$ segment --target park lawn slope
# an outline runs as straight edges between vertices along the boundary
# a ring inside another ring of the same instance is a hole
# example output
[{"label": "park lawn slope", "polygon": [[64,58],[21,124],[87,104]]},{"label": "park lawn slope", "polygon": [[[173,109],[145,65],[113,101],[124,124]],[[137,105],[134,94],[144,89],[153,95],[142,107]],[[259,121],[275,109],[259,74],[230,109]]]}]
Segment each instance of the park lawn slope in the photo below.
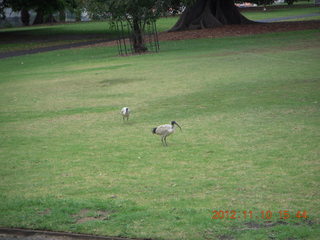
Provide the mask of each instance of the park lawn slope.
[{"label": "park lawn slope", "polygon": [[[161,53],[117,58],[117,49],[112,47],[65,50],[0,60],[0,165],[0,226],[77,232],[113,236],[140,237],[159,239],[317,239],[319,232],[319,80],[320,70],[318,66],[320,56],[319,31],[312,30],[239,37],[161,42]],[[163,147],[158,136],[152,135],[151,128],[176,120],[184,131],[178,131],[167,139],[169,147]],[[230,215],[213,220],[213,210],[236,211],[235,220]],[[122,106],[130,106],[132,115],[129,121],[124,123],[119,113]],[[280,219],[279,211],[289,211],[289,219]],[[243,211],[252,211],[252,216],[244,216]],[[269,219],[260,217],[269,210]]]}]

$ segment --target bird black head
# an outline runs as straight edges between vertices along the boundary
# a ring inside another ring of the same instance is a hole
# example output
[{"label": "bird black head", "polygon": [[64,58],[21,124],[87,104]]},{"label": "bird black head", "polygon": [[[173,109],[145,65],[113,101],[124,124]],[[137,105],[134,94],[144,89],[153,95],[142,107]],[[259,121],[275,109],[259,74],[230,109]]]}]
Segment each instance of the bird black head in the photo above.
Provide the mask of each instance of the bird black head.
[{"label": "bird black head", "polygon": [[153,134],[156,134],[156,129],[158,128],[153,128],[152,131]]},{"label": "bird black head", "polygon": [[172,126],[177,125],[180,129],[182,131],[181,127],[179,125],[176,121],[171,121],[171,124]]}]

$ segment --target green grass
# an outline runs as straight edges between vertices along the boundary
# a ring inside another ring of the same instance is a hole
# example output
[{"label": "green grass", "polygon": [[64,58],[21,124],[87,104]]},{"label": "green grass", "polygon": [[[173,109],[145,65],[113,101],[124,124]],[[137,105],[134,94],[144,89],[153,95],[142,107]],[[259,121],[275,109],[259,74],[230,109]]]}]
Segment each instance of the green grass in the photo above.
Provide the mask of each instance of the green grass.
[{"label": "green grass", "polygon": [[[317,7],[318,8],[313,7],[310,7],[306,8],[286,8],[280,9],[282,8],[276,9],[269,9],[266,11],[246,11],[242,12],[243,15],[250,19],[255,21],[260,20],[272,18],[288,17],[304,15],[307,14],[320,13],[320,9]],[[297,18],[299,19],[295,19],[299,21],[306,20],[311,20],[311,18],[303,19]],[[312,19],[314,18],[313,16]]]},{"label": "green grass", "polygon": [[37,26],[24,27],[14,28],[0,29],[0,52],[4,52],[20,50],[24,50],[33,48],[46,47],[93,40],[104,39],[108,39],[115,38],[115,32],[110,26],[108,22],[87,22],[83,23],[75,23],[51,25]]},{"label": "green grass", "polygon": [[[320,59],[319,30],[237,37],[162,42],[161,53],[127,57],[116,57],[117,48],[93,48],[58,51],[0,60],[0,164],[0,226],[56,230],[116,236],[147,237],[158,239],[214,239],[218,238],[253,239],[316,239],[319,235],[319,89]],[[162,147],[159,137],[151,134],[152,127],[175,120],[184,128],[168,138],[169,148]],[[211,220],[213,210],[235,210],[240,218]],[[118,111],[126,105],[132,108],[132,118],[124,124]],[[271,220],[257,219],[261,211],[273,211]],[[279,220],[279,210],[288,210],[292,217],[286,220]],[[295,218],[295,212],[307,210],[309,220]],[[254,219],[243,219],[243,210],[253,211]],[[271,228],[269,221],[277,225]]]},{"label": "green grass", "polygon": [[[301,5],[309,5],[314,6],[315,2],[314,0],[306,1],[308,0],[304,1],[298,0],[300,1],[295,1],[292,6]],[[290,7],[287,3],[283,2],[285,3],[280,3],[277,5],[284,5]]]}]

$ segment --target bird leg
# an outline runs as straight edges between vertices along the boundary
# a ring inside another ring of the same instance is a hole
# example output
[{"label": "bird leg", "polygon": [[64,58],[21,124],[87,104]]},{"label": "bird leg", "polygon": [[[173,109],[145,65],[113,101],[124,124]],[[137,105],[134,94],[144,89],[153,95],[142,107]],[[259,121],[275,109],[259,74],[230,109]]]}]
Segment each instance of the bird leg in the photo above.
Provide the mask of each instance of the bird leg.
[{"label": "bird leg", "polygon": [[167,136],[164,137],[165,146],[168,146],[166,140],[166,138]]},{"label": "bird leg", "polygon": [[164,141],[164,136],[162,136],[161,139],[162,145],[165,146]]}]

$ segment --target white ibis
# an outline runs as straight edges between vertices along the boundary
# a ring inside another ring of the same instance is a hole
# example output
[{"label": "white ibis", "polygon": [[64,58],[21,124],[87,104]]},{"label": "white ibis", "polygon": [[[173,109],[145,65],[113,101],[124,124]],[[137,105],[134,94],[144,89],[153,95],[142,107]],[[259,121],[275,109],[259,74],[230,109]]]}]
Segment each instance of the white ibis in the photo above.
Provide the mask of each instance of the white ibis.
[{"label": "white ibis", "polygon": [[176,125],[177,126],[180,128],[181,132],[182,130],[178,123],[174,121],[171,121],[171,124],[169,124],[161,125],[157,127],[152,129],[152,133],[155,134],[156,134],[161,136],[161,140],[163,145],[167,146],[166,138],[173,133],[174,133]]},{"label": "white ibis", "polygon": [[127,120],[128,121],[130,113],[130,109],[128,107],[124,107],[120,110],[122,111],[120,112],[123,117],[123,121],[124,121],[126,117]]}]

